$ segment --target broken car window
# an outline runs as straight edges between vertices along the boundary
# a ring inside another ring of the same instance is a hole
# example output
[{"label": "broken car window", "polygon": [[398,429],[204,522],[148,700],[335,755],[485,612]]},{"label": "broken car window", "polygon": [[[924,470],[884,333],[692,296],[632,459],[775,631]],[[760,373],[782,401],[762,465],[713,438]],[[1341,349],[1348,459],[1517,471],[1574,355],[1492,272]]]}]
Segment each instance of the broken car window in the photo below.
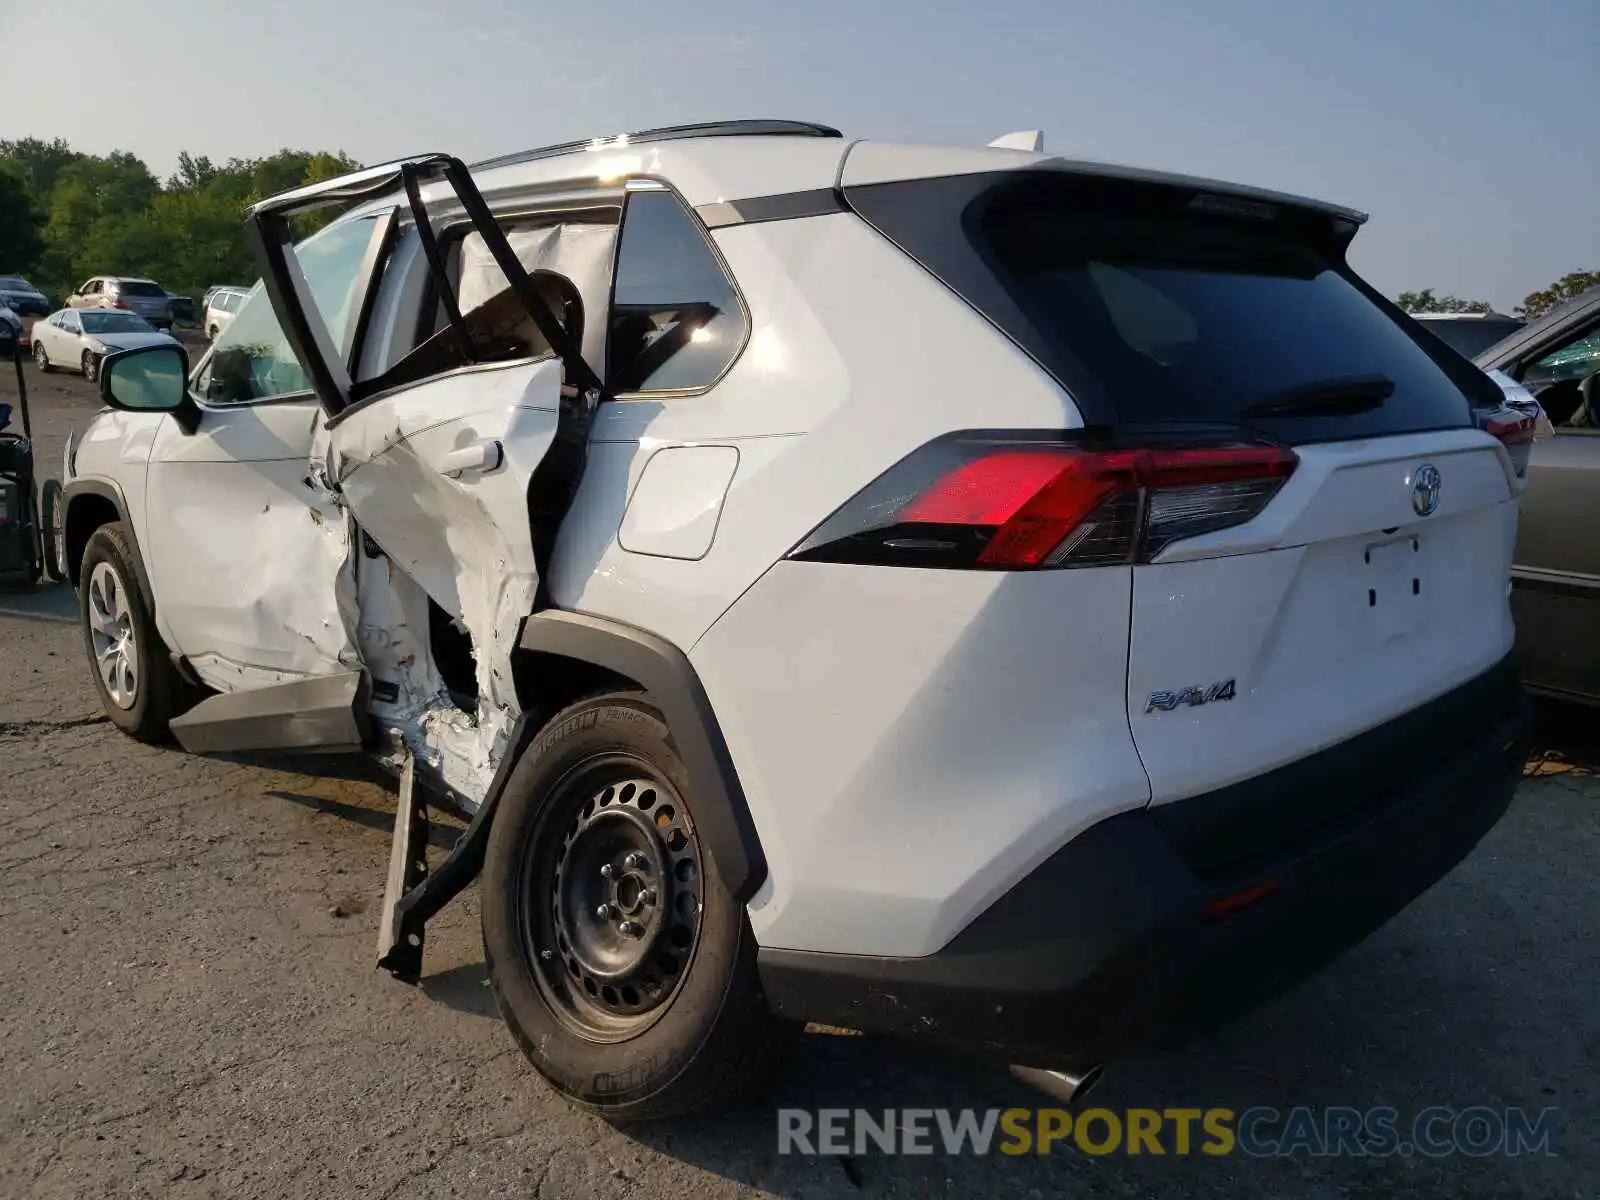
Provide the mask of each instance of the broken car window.
[{"label": "broken car window", "polygon": [[[554,351],[518,299],[478,232],[473,230],[448,245],[468,346],[464,351],[446,320],[443,305],[435,302],[430,334],[412,351],[369,387],[377,390],[412,382],[472,363],[488,363],[548,355]],[[507,240],[543,299],[576,343],[583,341],[586,311],[600,311],[604,304],[616,232],[617,208],[522,219],[506,229]]]},{"label": "broken car window", "polygon": [[[239,404],[311,390],[309,381],[282,331],[263,287],[258,282],[241,304],[233,320],[217,339],[209,360],[197,380],[198,393],[211,404]],[[334,345],[344,345],[350,322],[355,318],[353,302],[373,229],[373,217],[331,224],[294,248],[293,252]]]},{"label": "broken car window", "polygon": [[607,342],[608,387],[616,393],[706,388],[716,381],[738,353],[745,333],[745,314],[740,298],[698,223],[672,192],[664,190],[631,191],[624,216]]}]

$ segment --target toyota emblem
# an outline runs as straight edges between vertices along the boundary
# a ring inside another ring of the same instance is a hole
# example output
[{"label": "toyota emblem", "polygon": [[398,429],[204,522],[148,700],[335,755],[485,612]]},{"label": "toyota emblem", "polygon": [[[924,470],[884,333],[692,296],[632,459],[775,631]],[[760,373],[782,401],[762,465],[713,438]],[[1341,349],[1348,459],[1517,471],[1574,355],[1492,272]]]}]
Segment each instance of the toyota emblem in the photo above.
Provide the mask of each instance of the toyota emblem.
[{"label": "toyota emblem", "polygon": [[1414,511],[1420,516],[1426,517],[1433,514],[1438,507],[1442,482],[1439,470],[1431,464],[1423,464],[1416,469],[1411,478],[1411,500]]}]

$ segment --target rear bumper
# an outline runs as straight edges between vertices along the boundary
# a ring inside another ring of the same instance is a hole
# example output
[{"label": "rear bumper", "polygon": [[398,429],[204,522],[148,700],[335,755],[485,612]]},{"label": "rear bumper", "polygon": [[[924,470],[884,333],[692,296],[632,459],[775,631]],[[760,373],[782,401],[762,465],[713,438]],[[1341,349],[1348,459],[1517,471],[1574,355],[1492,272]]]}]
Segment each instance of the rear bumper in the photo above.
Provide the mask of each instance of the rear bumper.
[{"label": "rear bumper", "polygon": [[[1026,1065],[1080,1070],[1142,1048],[1173,1045],[1232,1020],[1318,969],[1377,928],[1461,861],[1502,815],[1518,782],[1527,748],[1527,703],[1509,659],[1481,677],[1395,722],[1237,789],[1105,819],[1060,849],[935,955],[896,959],[763,949],[759,957],[762,981],[773,1010],[786,1017],[938,1042]],[[1329,805],[1304,793],[1313,778],[1351,779],[1365,780],[1358,800]],[[1407,771],[1392,758],[1395,724],[1411,735],[1422,770]],[[1270,839],[1258,832],[1266,813],[1272,814]],[[1254,888],[1262,898],[1227,908]],[[1306,816],[1296,827],[1282,817],[1297,810]],[[1185,807],[1197,818],[1172,820]]]}]

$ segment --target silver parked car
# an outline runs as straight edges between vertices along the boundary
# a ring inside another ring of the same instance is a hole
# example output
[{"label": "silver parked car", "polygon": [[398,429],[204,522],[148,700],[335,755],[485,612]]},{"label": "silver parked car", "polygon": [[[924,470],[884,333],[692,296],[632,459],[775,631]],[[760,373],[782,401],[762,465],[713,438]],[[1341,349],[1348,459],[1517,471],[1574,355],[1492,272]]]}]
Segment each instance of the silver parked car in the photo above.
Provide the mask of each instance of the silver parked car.
[{"label": "silver parked car", "polygon": [[99,308],[121,309],[134,313],[159,329],[170,329],[173,323],[173,315],[169,293],[153,280],[134,277],[99,276],[87,280],[67,299],[67,307],[72,309]]},{"label": "silver parked car", "polygon": [[34,324],[32,336],[33,357],[41,370],[50,371],[58,367],[80,370],[89,381],[97,379],[101,360],[110,352],[145,346],[179,344],[169,334],[158,330],[135,313],[120,311],[63,309]]},{"label": "silver parked car", "polygon": [[1523,676],[1530,689],[1550,696],[1600,703],[1600,539],[1595,530],[1600,508],[1600,288],[1594,288],[1477,354],[1473,361],[1500,381],[1509,379],[1533,396],[1547,420],[1532,448],[1514,558],[1512,604],[1517,627],[1517,651]]}]

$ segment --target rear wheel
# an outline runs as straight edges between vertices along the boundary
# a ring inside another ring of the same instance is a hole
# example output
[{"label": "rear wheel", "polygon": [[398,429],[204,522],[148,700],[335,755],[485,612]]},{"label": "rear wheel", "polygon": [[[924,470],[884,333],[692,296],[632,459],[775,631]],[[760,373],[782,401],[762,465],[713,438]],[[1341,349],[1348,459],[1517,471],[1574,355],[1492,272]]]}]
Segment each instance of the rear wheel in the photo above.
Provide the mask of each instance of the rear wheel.
[{"label": "rear wheel", "polygon": [[177,713],[183,683],[153,622],[151,606],[132,567],[133,556],[121,522],[101,526],[89,539],[81,568],[79,594],[80,618],[90,662],[105,713],[120,729],[141,741],[156,742],[168,736],[168,720]]},{"label": "rear wheel", "polygon": [[794,1029],[772,1015],[758,986],[754,940],[741,906],[724,887],[697,831],[687,776],[663,719],[642,693],[611,693],[579,702],[556,716],[516,766],[496,815],[482,878],[484,951],[499,1009],[531,1063],[566,1097],[617,1122],[667,1117],[732,1099],[762,1083]]},{"label": "rear wheel", "polygon": [[33,357],[40,370],[47,373],[54,369],[44,345],[36,336],[33,343]]}]

